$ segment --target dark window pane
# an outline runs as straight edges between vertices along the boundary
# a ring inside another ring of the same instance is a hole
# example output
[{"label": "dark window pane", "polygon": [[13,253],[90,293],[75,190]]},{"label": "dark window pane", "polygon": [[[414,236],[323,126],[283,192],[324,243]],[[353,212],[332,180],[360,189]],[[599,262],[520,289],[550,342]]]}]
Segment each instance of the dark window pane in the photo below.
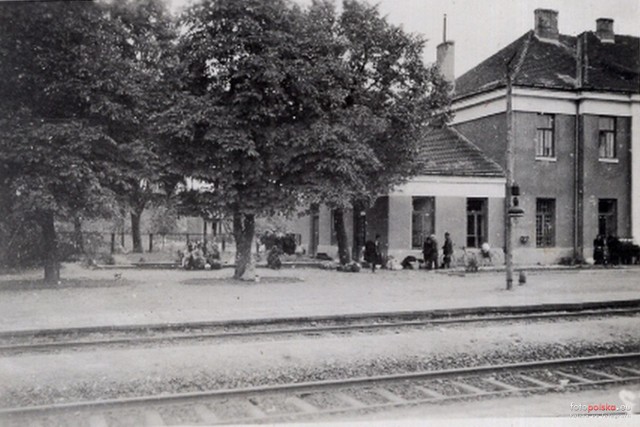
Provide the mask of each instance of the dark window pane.
[{"label": "dark window pane", "polygon": [[555,199],[536,199],[536,247],[551,247],[555,246]]},{"label": "dark window pane", "polygon": [[487,233],[485,217],[487,214],[486,209],[487,203],[487,199],[472,198],[474,199],[467,199],[467,247],[480,247],[485,240],[484,240]]}]

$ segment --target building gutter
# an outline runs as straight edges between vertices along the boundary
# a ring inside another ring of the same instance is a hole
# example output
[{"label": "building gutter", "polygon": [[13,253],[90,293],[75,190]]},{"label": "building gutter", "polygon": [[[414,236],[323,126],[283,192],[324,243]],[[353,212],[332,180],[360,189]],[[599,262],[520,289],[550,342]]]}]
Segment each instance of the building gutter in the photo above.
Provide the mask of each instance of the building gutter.
[{"label": "building gutter", "polygon": [[580,114],[581,100],[576,100],[575,128],[574,143],[574,234],[573,232],[574,259],[575,263],[583,259],[583,235],[582,231],[583,219],[583,180],[582,137],[582,117]]},{"label": "building gutter", "polygon": [[[583,169],[582,148],[583,138],[581,109],[582,97],[578,96],[575,101],[575,118],[574,141],[574,226],[573,234],[574,262],[578,262],[584,258],[583,242],[584,238],[583,233],[583,199],[584,195],[583,186]],[[581,90],[586,79],[584,65],[584,49],[582,36],[578,36],[577,41],[576,64],[576,90]]]}]

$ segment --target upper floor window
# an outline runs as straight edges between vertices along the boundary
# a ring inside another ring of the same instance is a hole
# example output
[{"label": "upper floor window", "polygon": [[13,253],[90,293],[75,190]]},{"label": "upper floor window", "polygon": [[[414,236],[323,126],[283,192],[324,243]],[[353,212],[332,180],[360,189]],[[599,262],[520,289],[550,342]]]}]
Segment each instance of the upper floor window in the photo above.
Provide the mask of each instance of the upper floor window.
[{"label": "upper floor window", "polygon": [[599,159],[616,159],[616,127],[615,118],[611,117],[599,117]]},{"label": "upper floor window", "polygon": [[537,119],[536,142],[536,157],[549,158],[555,158],[554,126],[554,115],[546,114],[538,114]]}]

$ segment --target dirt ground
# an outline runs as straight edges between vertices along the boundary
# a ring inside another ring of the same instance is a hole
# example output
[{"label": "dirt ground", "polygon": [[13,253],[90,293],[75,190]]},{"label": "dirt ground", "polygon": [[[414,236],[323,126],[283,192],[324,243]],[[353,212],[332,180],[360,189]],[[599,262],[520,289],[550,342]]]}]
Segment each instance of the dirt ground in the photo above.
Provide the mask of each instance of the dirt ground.
[{"label": "dirt ground", "polygon": [[232,270],[202,271],[121,269],[93,270],[74,264],[66,264],[62,271],[63,282],[55,289],[43,289],[37,280],[42,276],[40,271],[0,276],[0,331],[88,326],[252,319],[456,308],[620,300],[640,298],[640,269],[549,271],[530,272],[526,286],[515,285],[513,291],[505,291],[505,273],[478,273],[461,276],[422,271],[388,271],[345,273],[308,268],[279,270],[257,269],[261,281],[254,283],[242,283],[231,280]]}]

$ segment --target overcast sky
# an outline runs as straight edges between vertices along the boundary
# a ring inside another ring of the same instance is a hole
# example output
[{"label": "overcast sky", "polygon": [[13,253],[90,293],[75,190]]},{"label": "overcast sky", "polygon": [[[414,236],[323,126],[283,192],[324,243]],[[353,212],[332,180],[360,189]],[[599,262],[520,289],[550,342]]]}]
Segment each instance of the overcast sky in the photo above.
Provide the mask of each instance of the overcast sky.
[{"label": "overcast sky", "polygon": [[[640,0],[383,0],[375,1],[369,0],[370,4],[378,4],[381,11],[392,23],[403,26],[406,31],[421,34],[428,40],[425,53],[425,62],[435,62],[435,48],[443,39],[443,15],[447,13],[447,39],[455,41],[455,72],[457,77],[517,38],[532,28],[534,23],[534,10],[538,8],[549,8],[559,11],[559,29],[562,34],[575,35],[585,31],[595,30],[595,19],[602,17],[614,19],[614,31],[618,34],[640,36]],[[303,4],[309,4],[312,0],[294,0]],[[171,0],[177,4],[181,4],[188,0]],[[341,4],[342,0],[335,0],[337,4]]]}]

